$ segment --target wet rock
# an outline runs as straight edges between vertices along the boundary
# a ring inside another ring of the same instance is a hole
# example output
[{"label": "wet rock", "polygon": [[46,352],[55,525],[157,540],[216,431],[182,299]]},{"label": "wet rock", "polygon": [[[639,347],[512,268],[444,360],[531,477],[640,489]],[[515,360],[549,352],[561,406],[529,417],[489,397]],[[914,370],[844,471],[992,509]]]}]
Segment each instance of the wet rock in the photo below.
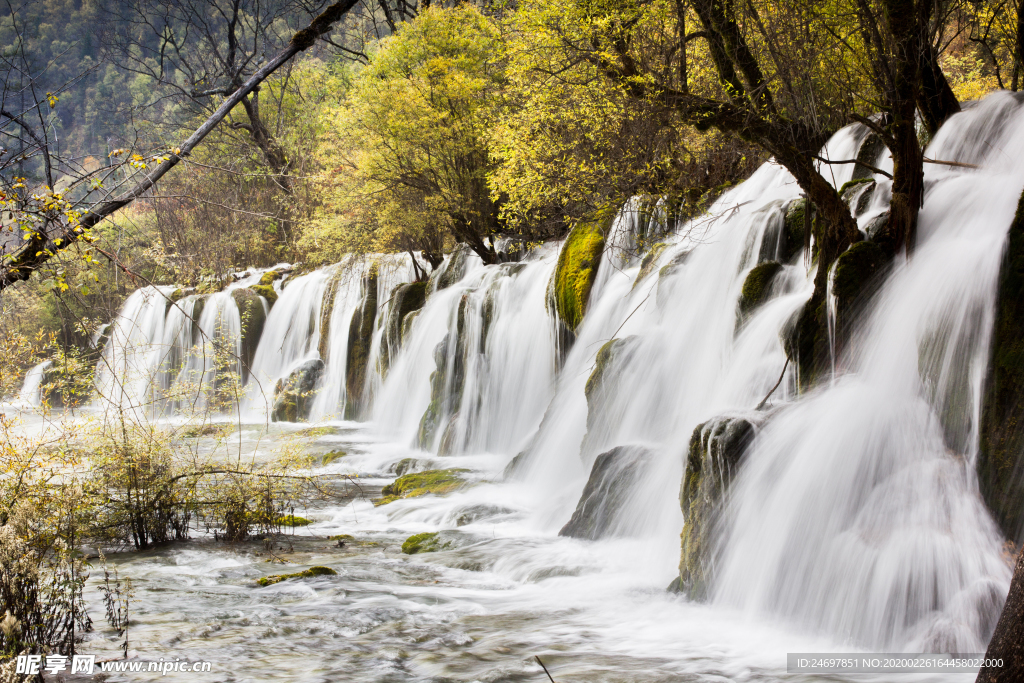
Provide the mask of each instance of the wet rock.
[{"label": "wet rock", "polygon": [[739,302],[739,311],[742,317],[747,315],[768,300],[771,290],[771,286],[777,275],[782,272],[783,266],[774,260],[756,265],[749,273],[744,281]]},{"label": "wet rock", "polygon": [[795,258],[805,246],[809,240],[807,230],[816,218],[816,212],[810,204],[811,216],[810,223],[807,216],[808,204],[807,199],[802,198],[792,201],[786,208],[784,223],[784,243],[781,251],[780,260],[785,263],[792,263]]},{"label": "wet rock", "polygon": [[584,438],[581,450],[585,457],[594,452],[595,445],[599,448],[605,440],[608,424],[602,421],[602,410],[609,399],[613,397],[616,376],[621,374],[638,347],[640,340],[637,336],[631,335],[626,337],[613,339],[605,343],[599,350],[595,358],[595,364],[585,386],[585,396],[588,404],[587,433]]},{"label": "wet rock", "polygon": [[[465,381],[465,370],[467,358],[467,337],[469,322],[469,295],[465,293],[460,300],[456,318],[456,329],[449,332],[434,350],[435,371],[430,375],[431,399],[421,421],[417,437],[417,447],[429,450],[433,448],[438,432],[444,434],[461,404]],[[459,445],[451,441],[452,433],[448,444],[449,452],[454,452]]]},{"label": "wet rock", "polygon": [[984,657],[988,661],[1000,661],[1002,666],[987,666],[981,669],[975,683],[1018,683],[1024,679],[1024,549],[1017,555],[1014,573],[1005,603]]},{"label": "wet rock", "polygon": [[467,265],[467,259],[472,252],[472,248],[465,244],[460,243],[450,255],[447,261],[431,275],[430,282],[437,285],[429,291],[439,291],[455,284],[464,277]]},{"label": "wet rock", "polygon": [[641,262],[641,268],[633,284],[634,288],[652,273],[657,264],[658,260],[668,246],[665,242],[660,242],[653,245],[646,255],[645,254]]},{"label": "wet rock", "polygon": [[271,309],[278,298],[278,294],[272,285],[253,285],[247,289],[249,289],[256,294],[266,299],[268,305]]},{"label": "wet rock", "polygon": [[882,152],[886,149],[885,143],[878,134],[872,131],[868,133],[862,142],[858,150],[857,159],[861,163],[856,165],[853,170],[852,175],[853,179],[869,178],[873,175],[873,171],[867,166],[874,166]]},{"label": "wet rock", "polygon": [[277,382],[274,394],[275,399],[271,414],[272,421],[291,422],[302,422],[307,420],[313,403],[315,389],[325,369],[324,361],[317,359],[312,359],[302,364],[284,379]]},{"label": "wet rock", "polygon": [[755,433],[755,425],[749,418],[724,416],[717,418],[697,426],[691,436],[679,502],[684,516],[678,589],[693,599],[705,599],[715,562],[713,540],[725,494]]},{"label": "wet rock", "polygon": [[983,497],[1004,535],[1017,543],[1024,541],[1024,195],[1022,195],[1005,246],[998,284],[998,291],[989,367],[984,387],[980,431],[980,449],[977,460],[978,479]]},{"label": "wet rock", "polygon": [[256,351],[265,325],[267,314],[260,296],[246,288],[234,289],[231,294],[237,306],[240,315],[242,348],[241,361],[243,382],[247,381]]},{"label": "wet rock", "polygon": [[594,540],[616,535],[617,528],[623,523],[620,513],[625,505],[636,483],[653,457],[653,453],[643,446],[619,446],[599,455],[595,461],[588,480],[575,511],[570,519],[559,532],[560,536]]},{"label": "wet rock", "polygon": [[846,183],[840,188],[839,193],[844,202],[848,204],[854,217],[858,217],[864,214],[864,213],[870,205],[876,187],[876,183],[873,178],[867,177],[852,179]]},{"label": "wet rock", "polygon": [[581,323],[589,302],[590,291],[596,278],[607,235],[615,214],[611,211],[606,211],[603,215],[591,221],[581,222],[574,227],[567,237],[560,253],[553,279],[552,289],[555,308],[559,317],[571,331],[575,331]]},{"label": "wet rock", "polygon": [[404,336],[403,327],[406,317],[422,308],[426,300],[427,282],[416,282],[398,285],[392,292],[390,298],[391,303],[383,334],[381,336],[380,369],[382,376],[386,375],[390,365],[391,354],[400,350]]},{"label": "wet rock", "polygon": [[362,283],[363,298],[361,304],[356,309],[350,322],[347,349],[345,420],[358,420],[363,414],[364,393],[368,360],[370,353],[378,306],[378,287],[379,265],[375,262],[370,267]]},{"label": "wet rock", "polygon": [[847,338],[857,314],[864,308],[864,304],[876,290],[882,275],[891,261],[891,254],[875,242],[861,241],[852,245],[837,258],[833,278],[832,292],[836,300],[837,339],[841,342]]}]

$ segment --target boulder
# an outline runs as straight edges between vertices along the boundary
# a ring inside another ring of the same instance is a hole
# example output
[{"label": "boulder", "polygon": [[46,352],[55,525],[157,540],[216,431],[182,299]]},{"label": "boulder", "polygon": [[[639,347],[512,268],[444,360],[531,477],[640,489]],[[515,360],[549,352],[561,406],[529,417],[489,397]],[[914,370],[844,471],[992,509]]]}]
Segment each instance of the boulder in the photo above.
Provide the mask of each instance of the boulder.
[{"label": "boulder", "polygon": [[588,480],[577,506],[570,519],[559,532],[560,536],[593,540],[615,536],[623,522],[620,513],[628,500],[636,482],[642,477],[645,468],[651,461],[654,454],[643,446],[619,446],[599,455],[595,461]]},{"label": "boulder", "polygon": [[324,371],[325,365],[321,359],[312,359],[302,364],[283,379],[278,381],[274,394],[274,402],[271,414],[272,421],[289,422],[302,422],[307,420],[312,407],[315,389]]},{"label": "boulder", "polygon": [[684,518],[681,549],[680,574],[675,587],[693,599],[705,599],[715,561],[713,540],[725,495],[747,449],[755,434],[755,424],[749,419],[737,416],[723,416],[697,426],[691,436],[680,495],[680,503]]}]

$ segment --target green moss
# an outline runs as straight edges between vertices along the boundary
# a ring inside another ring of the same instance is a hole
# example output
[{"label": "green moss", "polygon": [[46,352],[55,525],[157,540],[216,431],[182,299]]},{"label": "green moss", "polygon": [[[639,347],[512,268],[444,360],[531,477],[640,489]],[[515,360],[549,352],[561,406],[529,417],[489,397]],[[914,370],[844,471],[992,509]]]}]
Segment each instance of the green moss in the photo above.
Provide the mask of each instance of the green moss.
[{"label": "green moss", "polygon": [[[786,211],[784,222],[784,241],[783,258],[786,263],[790,263],[803,248],[807,240],[806,232],[807,224],[806,214],[808,203],[806,199],[799,199],[790,203]],[[814,211],[812,205],[812,221],[814,218]]]},{"label": "green moss", "polygon": [[578,223],[567,237],[560,253],[554,276],[553,289],[554,301],[557,313],[566,326],[575,331],[581,323],[589,301],[590,292],[596,277],[605,244],[605,238],[615,214],[609,211],[604,216],[592,221]]},{"label": "green moss", "polygon": [[278,298],[278,294],[272,285],[266,285],[260,284],[249,287],[250,290],[263,297],[267,300],[268,307],[272,307]]},{"label": "green moss", "polygon": [[885,149],[885,143],[878,134],[872,131],[863,140],[858,151],[857,160],[862,163],[855,166],[852,173],[852,178],[856,179],[872,177],[873,172],[865,164],[872,166],[875,165],[881,152]]},{"label": "green moss", "polygon": [[383,488],[382,493],[383,498],[374,504],[383,505],[397,499],[415,497],[429,494],[443,495],[464,487],[466,483],[460,475],[469,471],[464,469],[444,469],[405,474]]},{"label": "green moss", "polygon": [[322,359],[329,360],[331,333],[331,321],[333,314],[335,300],[345,269],[337,266],[333,272],[325,288],[320,310],[318,353]]},{"label": "green moss", "polygon": [[774,260],[756,265],[745,278],[739,303],[740,314],[746,315],[761,305],[767,300],[772,282],[782,270],[782,265]]},{"label": "green moss", "polygon": [[[875,188],[875,182],[873,178],[867,177],[856,178],[847,182],[840,188],[839,193],[844,202],[848,204],[854,216],[859,216],[865,212],[870,204]],[[863,185],[870,185],[865,189]]]},{"label": "green moss", "polygon": [[284,516],[279,517],[274,521],[278,526],[289,527],[298,527],[310,525],[314,522],[302,517],[289,514]]},{"label": "green moss", "polygon": [[1024,540],[1024,194],[1022,194],[1005,246],[998,284],[998,292],[991,350],[991,358],[982,404],[980,447],[977,463],[978,480],[983,497],[1004,535],[1017,544]]},{"label": "green moss", "polygon": [[328,465],[348,455],[344,450],[333,450],[323,455],[321,459],[321,465],[324,466]]},{"label": "green moss", "polygon": [[884,249],[874,242],[862,241],[852,245],[837,259],[833,278],[832,291],[837,303],[837,317],[842,319],[841,324],[849,324],[860,300],[871,292],[873,282],[876,277],[890,261]]},{"label": "green moss", "polygon": [[442,541],[437,532],[428,532],[414,535],[409,537],[402,545],[402,553],[411,555],[420,553],[435,552],[447,549],[450,545]]},{"label": "green moss", "polygon": [[320,566],[315,566],[300,572],[288,574],[270,575],[257,580],[257,584],[262,587],[273,585],[286,580],[307,578],[311,578],[319,576],[336,575],[336,571],[328,567]]}]

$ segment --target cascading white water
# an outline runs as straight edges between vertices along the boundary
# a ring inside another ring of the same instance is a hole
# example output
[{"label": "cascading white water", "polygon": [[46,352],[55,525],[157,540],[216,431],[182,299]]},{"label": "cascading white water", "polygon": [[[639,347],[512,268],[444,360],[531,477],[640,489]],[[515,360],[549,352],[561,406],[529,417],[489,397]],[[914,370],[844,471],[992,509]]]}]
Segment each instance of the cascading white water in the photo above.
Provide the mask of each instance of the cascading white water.
[{"label": "cascading white water", "polygon": [[[930,158],[980,165],[980,170],[967,172],[929,165],[926,171],[927,192],[919,226],[919,247],[910,261],[899,264],[874,303],[872,313],[847,349],[846,374],[836,383],[779,412],[757,438],[732,492],[716,594],[717,601],[754,611],[784,615],[801,624],[874,646],[897,645],[915,651],[983,651],[1011,573],[1000,551],[1002,541],[979,497],[973,471],[981,390],[987,362],[996,283],[1003,243],[1024,182],[1024,134],[1019,103],[1009,95],[996,95],[949,121],[926,151]],[[959,415],[949,415],[948,403],[958,392]]]},{"label": "cascading white water", "polygon": [[[697,425],[720,415],[747,415],[760,426],[727,496],[714,554],[709,609],[785,621],[793,628],[858,646],[913,651],[982,651],[1010,579],[997,532],[979,496],[973,473],[981,384],[985,373],[1001,247],[1024,181],[1024,118],[1015,97],[995,95],[948,121],[926,155],[981,166],[979,170],[928,164],[917,249],[910,261],[899,259],[848,342],[835,352],[833,382],[797,396],[797,367],[787,362],[779,334],[811,295],[816,267],[805,253],[790,257],[771,284],[769,300],[749,314],[737,305],[746,276],[760,261],[783,259],[780,227],[786,207],[802,194],[790,175],[771,162],[717,200],[706,214],[661,233],[637,218],[639,202],[629,204],[613,225],[585,317],[564,360],[559,358],[559,330],[547,300],[558,257],[554,244],[535,250],[519,263],[486,266],[470,253],[461,278],[431,292],[384,366],[381,356],[394,287],[414,278],[408,257],[381,257],[375,291],[376,311],[363,396],[375,438],[398,444],[372,462],[377,476],[406,456],[464,464],[471,455],[492,454],[491,479],[515,455],[514,482],[472,489],[463,495],[477,505],[497,498],[526,512],[515,528],[551,538],[571,518],[599,455],[620,446],[643,465],[625,489],[597,549],[629,540],[629,554],[614,565],[663,587],[679,562],[679,488],[691,435]],[[310,420],[343,417],[352,314],[371,299],[364,290],[371,259],[352,259],[289,281],[271,310],[253,361],[244,410],[247,420],[266,420],[277,382],[308,360],[325,361]],[[192,296],[178,301],[177,313],[150,289],[128,298],[103,357],[98,385],[108,397],[121,393],[140,405],[181,382],[186,369],[211,384],[210,365],[186,352],[195,345]],[[457,509],[426,498],[381,507],[375,520],[452,526]],[[219,325],[238,339],[228,294],[209,297],[199,321],[205,335]],[[507,552],[494,569],[527,582],[549,570],[540,551],[526,560]],[[834,136],[821,155],[835,160],[855,158],[866,131],[855,126]],[[863,230],[888,207],[889,183],[876,176],[877,189],[858,221]],[[601,348],[613,340],[615,355],[588,397],[587,386]],[[639,234],[666,243],[653,262],[634,252]],[[821,172],[838,188],[852,177],[848,165],[822,165]],[[439,410],[428,438],[423,437],[424,414]],[[440,378],[443,392],[432,392],[432,375]]]},{"label": "cascading white water", "polygon": [[32,367],[26,374],[18,398],[20,403],[27,406],[39,406],[42,400],[41,389],[46,370],[52,365],[52,361],[46,360]]}]

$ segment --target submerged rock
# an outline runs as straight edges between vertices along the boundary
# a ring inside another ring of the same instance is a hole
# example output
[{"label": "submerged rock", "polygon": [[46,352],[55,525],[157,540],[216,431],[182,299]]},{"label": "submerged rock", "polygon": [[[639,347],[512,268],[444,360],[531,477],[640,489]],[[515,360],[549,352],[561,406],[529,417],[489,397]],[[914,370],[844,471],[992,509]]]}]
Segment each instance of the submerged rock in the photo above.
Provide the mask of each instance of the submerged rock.
[{"label": "submerged rock", "polygon": [[271,414],[272,421],[291,422],[301,422],[307,420],[312,407],[315,389],[325,369],[325,363],[319,359],[312,359],[304,363],[289,374],[287,378],[279,381],[275,388],[275,398]]},{"label": "submerged rock", "polygon": [[589,302],[590,291],[596,278],[607,235],[614,217],[614,212],[608,212],[592,221],[581,222],[572,229],[567,237],[560,253],[553,279],[553,299],[558,316],[570,330],[575,331],[581,323]]},{"label": "submerged rock", "polygon": [[991,359],[985,384],[982,406],[980,432],[980,448],[977,460],[978,480],[983,497],[1004,535],[1018,544],[1024,541],[1024,195],[1022,195],[1006,243],[1000,272],[992,342]]},{"label": "submerged rock", "polygon": [[411,536],[404,541],[401,549],[402,553],[411,555],[420,553],[437,552],[448,548],[448,544],[441,539],[439,532],[426,532]]},{"label": "submerged rock", "polygon": [[755,266],[749,273],[744,281],[738,306],[741,316],[745,316],[765,302],[769,297],[773,281],[783,268],[781,264],[775,261],[769,261]]},{"label": "submerged rock", "polygon": [[598,456],[593,465],[590,476],[575,510],[570,519],[559,532],[560,536],[594,540],[616,535],[616,526],[621,523],[620,514],[636,482],[640,479],[653,456],[653,452],[644,447],[627,445],[616,447]]},{"label": "submerged rock", "polygon": [[289,574],[270,575],[257,580],[257,584],[262,587],[273,585],[282,581],[294,579],[311,578],[320,576],[337,575],[336,571],[328,567],[320,566],[315,566],[303,571]]},{"label": "submerged rock", "polygon": [[346,392],[345,419],[352,420],[360,418],[363,411],[363,401],[368,359],[370,354],[378,304],[378,286],[379,266],[375,261],[362,281],[363,300],[354,312],[349,327],[346,367]]},{"label": "submerged rock", "polygon": [[680,502],[685,521],[682,534],[680,575],[675,587],[693,599],[703,599],[706,595],[714,564],[713,539],[725,494],[755,433],[755,424],[745,417],[720,417],[697,426],[691,437],[680,496]]},{"label": "submerged rock", "polygon": [[651,274],[657,264],[658,260],[668,246],[668,243],[660,242],[653,245],[646,255],[645,254],[641,262],[641,268],[633,284],[634,288]]},{"label": "submerged rock", "polygon": [[383,487],[381,492],[383,497],[373,504],[378,505],[384,505],[400,498],[416,497],[429,494],[443,495],[464,487],[466,483],[461,475],[470,470],[454,468],[453,469],[433,470],[404,474],[393,482]]}]

